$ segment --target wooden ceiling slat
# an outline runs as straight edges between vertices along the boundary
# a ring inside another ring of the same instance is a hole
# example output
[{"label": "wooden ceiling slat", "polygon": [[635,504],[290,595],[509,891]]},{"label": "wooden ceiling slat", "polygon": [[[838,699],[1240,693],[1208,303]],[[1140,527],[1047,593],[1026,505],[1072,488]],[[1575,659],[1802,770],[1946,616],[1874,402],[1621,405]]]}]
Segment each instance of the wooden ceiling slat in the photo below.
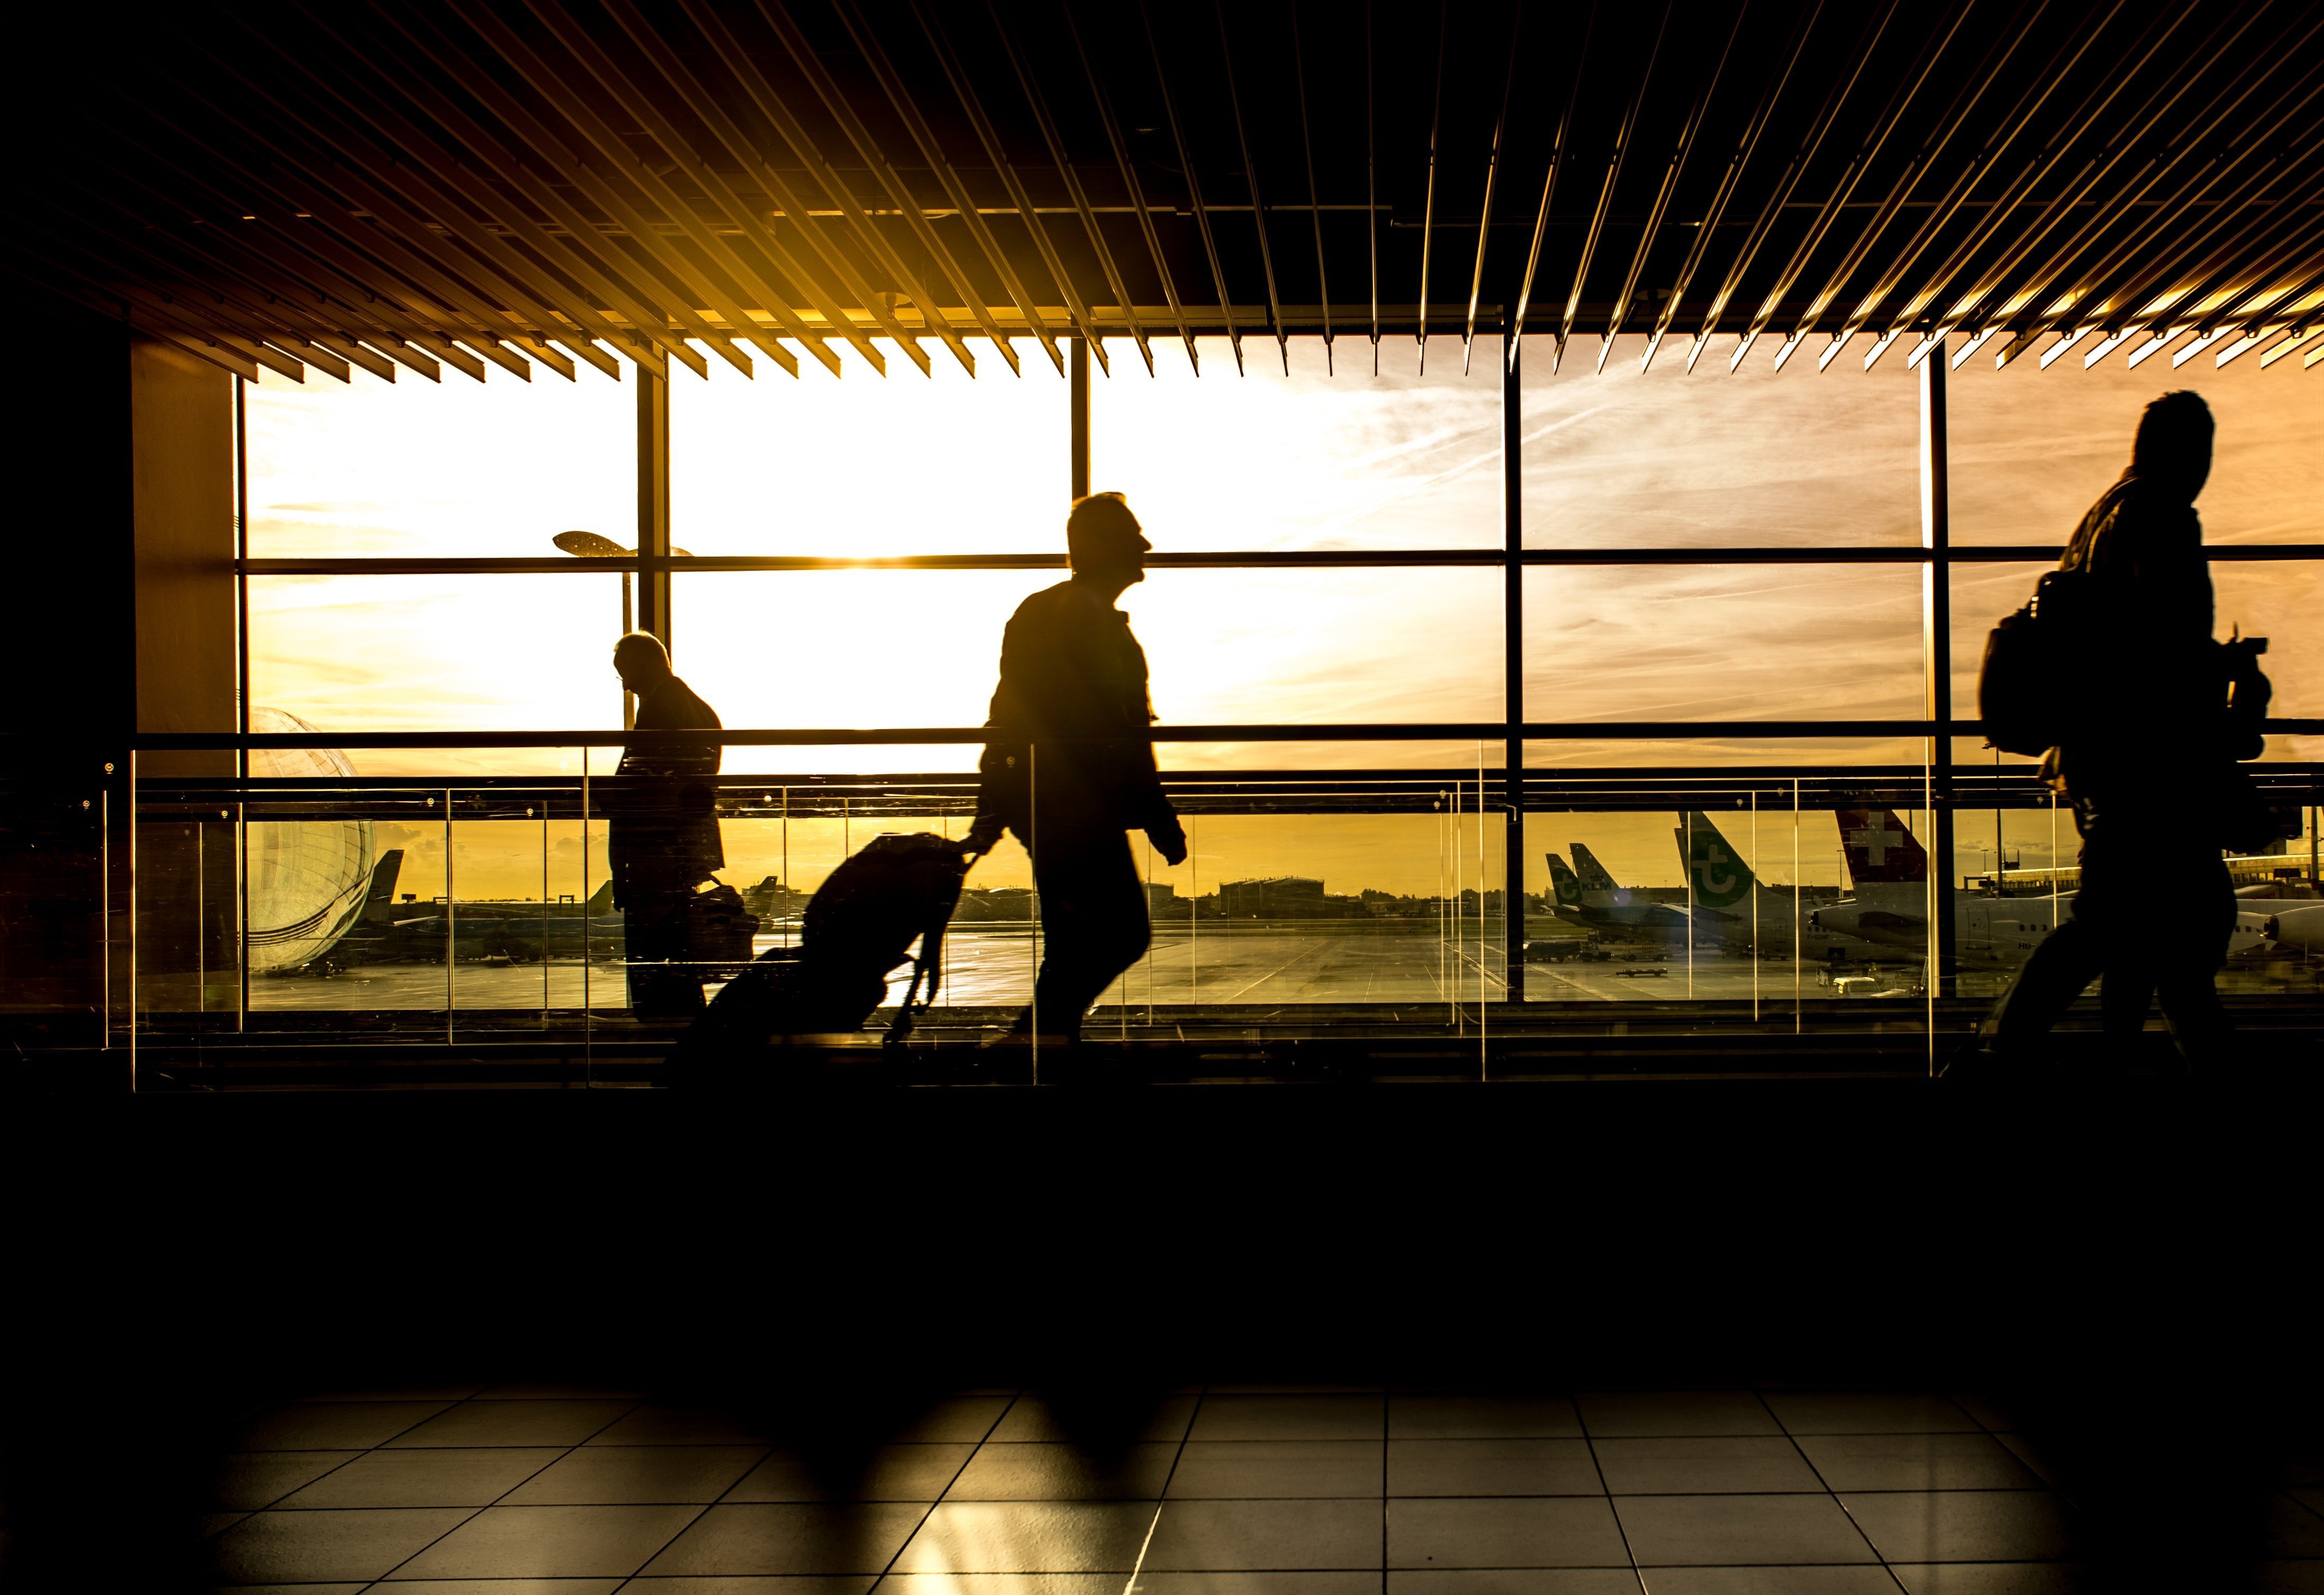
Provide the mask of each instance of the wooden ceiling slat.
[{"label": "wooden ceiling slat", "polygon": [[[1285,375],[1289,375],[1287,344],[1268,228],[1268,209],[1262,198],[1258,164],[1252,153],[1241,106],[1241,99],[1222,6],[1213,0],[1213,12],[1221,48],[1221,60],[1228,88],[1228,100],[1243,166],[1256,228],[1270,319]],[[1480,226],[1479,258],[1481,265],[1485,236],[1489,234],[1491,189],[1489,177],[1485,222]],[[1470,320],[1473,328],[1475,302],[1472,295]],[[1496,156],[1499,136],[1496,132]]]},{"label": "wooden ceiling slat", "polygon": [[[703,253],[709,267],[727,274],[735,287],[761,295],[763,309],[780,299],[648,165],[634,155],[619,134],[567,84],[562,77],[485,7],[470,0],[447,0],[448,7],[488,43],[537,93],[548,98],[605,162],[678,224],[681,232]],[[611,186],[599,180],[582,182],[603,205],[618,208],[634,236],[704,296],[706,305],[727,322],[730,337],[759,349],[792,376],[798,373],[797,359],[774,335],[763,330],[710,271],[695,266],[681,251],[663,245],[649,223],[622,202]],[[464,87],[485,99],[478,86],[486,86],[498,114],[514,127],[512,99],[472,69],[464,73]],[[568,155],[564,166],[577,181],[589,168]],[[816,358],[832,358],[816,339]],[[518,109],[514,115],[531,124],[530,115]],[[438,63],[451,69],[449,59]]]},{"label": "wooden ceiling slat", "polygon": [[1329,313],[1331,300],[1327,263],[1323,242],[1320,193],[1316,181],[1312,134],[1306,91],[1305,55],[1298,19],[1297,0],[1289,0],[1289,18],[1293,48],[1293,77],[1306,180],[1306,189],[1315,246],[1319,300],[1323,309],[1322,332],[1328,375],[1332,373],[1333,333]]},{"label": "wooden ceiling slat", "polygon": [[[1167,123],[1172,135],[1181,173],[1188,188],[1190,211],[1203,245],[1225,329],[1239,371],[1241,367],[1240,332],[1232,315],[1231,300],[1195,162],[1192,157],[1147,2],[1139,0],[1138,7]],[[1190,337],[1187,344],[1190,360],[1199,372],[1198,355]]]},{"label": "wooden ceiling slat", "polygon": [[[1535,226],[1510,326],[1510,346],[1504,357],[1513,360],[1528,316],[1559,180],[1572,163],[1573,122],[1580,103],[1601,0],[1591,0],[1578,47],[1573,51],[1572,79],[1546,163]],[[1372,303],[1373,341],[1376,346],[1379,337],[1379,295],[1377,279],[1377,246],[1375,242]],[[1367,35],[1367,86],[1369,91],[1370,39]],[[1368,104],[1368,162],[1369,166],[1370,115]]]},{"label": "wooden ceiling slat", "polygon": [[1633,148],[1639,114],[1669,29],[1674,0],[1665,0],[1653,43],[1628,103],[1584,238],[1579,263],[1572,281],[1552,355],[1552,373],[1557,371],[1579,316],[1584,287],[1609,213],[1613,196]]},{"label": "wooden ceiling slat", "polygon": [[1014,373],[1019,372],[1019,357],[994,321],[974,283],[936,231],[906,182],[889,161],[869,130],[856,115],[779,0],[759,0],[759,8],[800,71],[930,259]]},{"label": "wooden ceiling slat", "polygon": [[1061,376],[1066,373],[1065,357],[1036,300],[986,224],[973,196],[907,88],[855,0],[835,0],[836,9],[898,115],[984,258]]},{"label": "wooden ceiling slat", "polygon": [[910,0],[911,8],[947,80],[1018,213],[1038,257],[1057,289],[1070,318],[1102,371],[1110,374],[1110,364],[1088,307],[1060,257],[994,126],[942,27],[940,20],[925,0]]},{"label": "wooden ceiling slat", "polygon": [[[812,217],[810,207],[707,88],[631,5],[612,3],[607,8],[698,119],[703,121],[747,177],[755,178],[807,249],[844,293],[853,293],[870,318],[870,326],[860,326],[809,267],[773,233],[770,217],[761,245],[799,286],[812,306],[882,375],[887,372],[887,355],[875,340],[875,332],[883,332],[926,373],[928,362],[915,336],[899,323],[842,250],[831,243]],[[742,82],[746,95],[758,97],[750,79]]]},{"label": "wooden ceiling slat", "polygon": [[[1068,31],[1109,147],[1169,310],[1169,316],[1188,353],[1191,366],[1200,370],[1194,338],[1151,216],[1152,212],[1137,176],[1111,100],[1090,57],[1069,7],[1065,13]],[[1239,372],[1242,364],[1239,337],[1232,341]]]}]

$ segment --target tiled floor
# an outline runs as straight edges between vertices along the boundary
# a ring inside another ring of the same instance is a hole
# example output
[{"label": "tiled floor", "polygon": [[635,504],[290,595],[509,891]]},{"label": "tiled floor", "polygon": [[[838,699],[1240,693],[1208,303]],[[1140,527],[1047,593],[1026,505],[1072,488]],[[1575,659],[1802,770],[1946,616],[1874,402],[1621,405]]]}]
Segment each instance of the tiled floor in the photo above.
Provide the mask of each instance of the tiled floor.
[{"label": "tiled floor", "polygon": [[[858,1445],[811,1445],[720,1414],[602,1391],[501,1387],[365,1393],[300,1402],[254,1418],[221,1464],[210,1533],[219,1588],[422,1595],[2052,1595],[2078,1589],[2074,1513],[2003,1415],[1971,1398],[1778,1390],[1613,1392],[1516,1398],[1370,1389],[1182,1391],[1140,1410],[1095,1454],[1035,1395],[964,1392]],[[2324,1489],[2294,1487],[2277,1498],[2271,1590],[2324,1590]]]}]

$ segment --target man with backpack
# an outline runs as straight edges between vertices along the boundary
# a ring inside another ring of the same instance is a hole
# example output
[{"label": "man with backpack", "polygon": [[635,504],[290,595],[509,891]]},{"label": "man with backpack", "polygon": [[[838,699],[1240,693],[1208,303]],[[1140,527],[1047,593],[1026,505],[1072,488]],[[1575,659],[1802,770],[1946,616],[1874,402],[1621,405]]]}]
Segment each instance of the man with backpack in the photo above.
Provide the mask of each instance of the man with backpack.
[{"label": "man with backpack", "polygon": [[1032,1042],[1037,1016],[1041,1036],[1076,1043],[1087,1008],[1148,948],[1151,929],[1144,886],[1126,832],[1141,829],[1172,866],[1186,857],[1186,839],[1160,783],[1148,732],[1152,721],[1146,657],[1115,601],[1142,577],[1149,543],[1121,493],[1102,492],[1074,502],[1066,524],[1071,579],[1028,597],[1004,631],[998,687],[991,701],[977,818],[966,844],[973,853],[989,850],[1006,830],[1018,835],[1032,857],[1047,943],[1031,1007],[1018,1019],[1010,1038]]},{"label": "man with backpack", "polygon": [[[695,890],[724,863],[713,780],[722,766],[723,748],[715,741],[627,749],[615,773],[624,784],[604,806],[609,816],[607,853],[615,905],[623,910],[625,950],[632,1014],[641,1019],[691,1019],[704,1010],[701,973],[690,964]],[[650,633],[632,632],[619,639],[613,659],[624,688],[639,699],[634,728],[641,731],[717,730],[722,724],[715,711],[674,673],[663,642]]]},{"label": "man with backpack", "polygon": [[2252,659],[2259,644],[2221,645],[2212,640],[2213,593],[2193,502],[2209,474],[2214,426],[2209,409],[2197,393],[2173,391],[2148,404],[2139,424],[2131,465],[2085,513],[2055,574],[2045,577],[2033,613],[2042,629],[2054,744],[2043,758],[2043,772],[2070,801],[2081,839],[2080,883],[2070,915],[2036,949],[1987,1021],[1980,1041],[1996,1057],[2030,1056],[2075,999],[2101,974],[2103,1028],[2117,1044],[2135,1037],[2156,994],[2181,1051],[2198,1064],[2217,1059],[2230,1028],[2213,981],[2235,924],[2235,899],[2221,852],[2251,820],[2237,760],[2256,757],[2265,686]]}]

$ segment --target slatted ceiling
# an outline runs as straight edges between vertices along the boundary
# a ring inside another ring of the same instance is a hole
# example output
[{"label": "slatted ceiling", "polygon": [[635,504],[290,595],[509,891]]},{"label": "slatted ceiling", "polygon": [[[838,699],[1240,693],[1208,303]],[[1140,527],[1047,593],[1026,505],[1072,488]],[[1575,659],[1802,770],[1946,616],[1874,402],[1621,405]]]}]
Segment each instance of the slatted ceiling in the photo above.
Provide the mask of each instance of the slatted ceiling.
[{"label": "slatted ceiling", "polygon": [[1997,359],[2324,363],[2324,7],[2301,0],[2235,0],[2160,10],[2121,0],[1592,5],[1240,0],[360,0],[303,7],[233,0],[121,39],[105,79],[57,82],[6,260],[18,274],[251,379],[547,373],[824,367],[1017,369],[1032,350],[1060,370],[1068,335],[1151,366],[1222,332],[1238,364],[1295,334],[1469,348],[1479,333],[1546,332],[1556,361],[1607,362],[1617,334],[1643,333],[1647,359]]}]

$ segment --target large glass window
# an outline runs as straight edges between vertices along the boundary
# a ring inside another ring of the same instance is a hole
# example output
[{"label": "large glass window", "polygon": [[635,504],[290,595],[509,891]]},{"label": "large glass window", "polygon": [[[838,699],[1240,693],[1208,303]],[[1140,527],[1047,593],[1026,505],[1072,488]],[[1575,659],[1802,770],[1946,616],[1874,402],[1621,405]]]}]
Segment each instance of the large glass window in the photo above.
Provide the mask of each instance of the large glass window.
[{"label": "large glass window", "polygon": [[1554,338],[1529,336],[1522,352],[1524,502],[1526,546],[1536,548],[1668,548],[1843,546],[1918,542],[1918,384],[1901,359],[1892,356],[1868,373],[1846,354],[1819,373],[1808,350],[1775,371],[1775,339],[1762,339],[1738,371],[1728,372],[1721,350],[1708,350],[1693,373],[1686,371],[1683,347],[1665,345],[1649,371],[1639,370],[1646,339],[1625,334],[1598,370],[1596,339],[1572,342],[1561,369],[1551,372]]},{"label": "large glass window", "polygon": [[583,365],[572,383],[543,374],[529,385],[498,371],[484,384],[451,372],[435,385],[407,371],[392,384],[356,369],[351,385],[260,383],[244,388],[250,553],[254,557],[554,557],[550,538],[563,530],[589,530],[631,544],[636,512],[634,378],[617,382]]},{"label": "large glass window", "polygon": [[890,346],[884,380],[853,349],[840,346],[844,378],[802,355],[797,379],[765,367],[750,379],[714,360],[707,379],[675,366],[670,384],[673,542],[702,556],[881,556],[1062,550],[1063,524],[1071,493],[1067,384],[1034,339],[1015,340],[1020,373],[982,346],[974,378],[937,348],[924,376]]},{"label": "large glass window", "polygon": [[1150,378],[1126,340],[1109,344],[1112,376],[1092,375],[1092,487],[1125,492],[1159,551],[1499,548],[1503,541],[1499,338],[1479,337],[1465,372],[1457,338],[1434,339],[1425,372],[1412,340],[1382,340],[1377,375],[1366,341],[1338,339],[1329,371],[1322,338],[1290,338],[1287,373],[1272,338],[1245,337],[1240,374],[1226,338],[1198,338],[1199,376],[1178,345],[1155,340],[1156,371]]}]

